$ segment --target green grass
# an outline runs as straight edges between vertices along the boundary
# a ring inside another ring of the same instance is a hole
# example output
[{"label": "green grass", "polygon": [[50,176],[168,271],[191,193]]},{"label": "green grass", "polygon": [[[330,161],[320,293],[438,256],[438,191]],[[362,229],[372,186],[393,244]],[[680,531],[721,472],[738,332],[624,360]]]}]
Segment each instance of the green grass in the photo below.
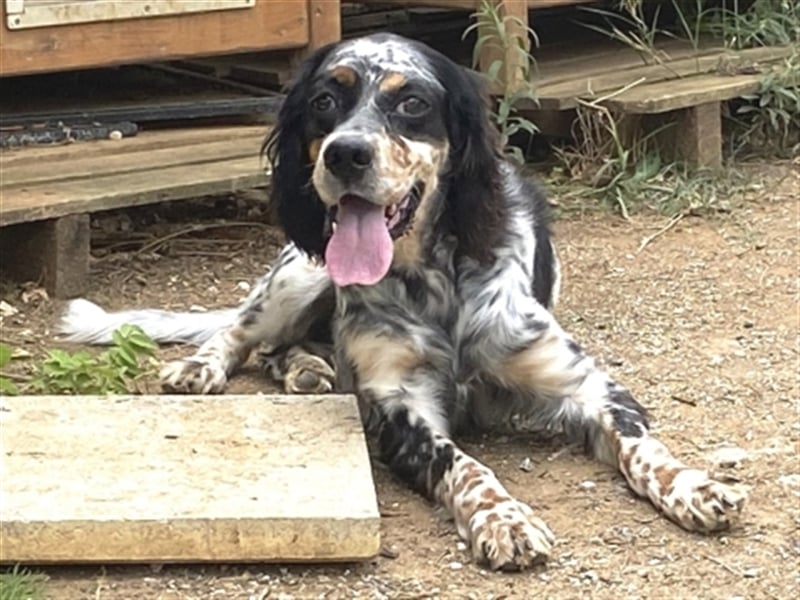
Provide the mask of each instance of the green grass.
[{"label": "green grass", "polygon": [[17,565],[12,568],[0,574],[0,600],[45,600],[45,584],[47,580],[47,575],[40,573],[36,573]]}]

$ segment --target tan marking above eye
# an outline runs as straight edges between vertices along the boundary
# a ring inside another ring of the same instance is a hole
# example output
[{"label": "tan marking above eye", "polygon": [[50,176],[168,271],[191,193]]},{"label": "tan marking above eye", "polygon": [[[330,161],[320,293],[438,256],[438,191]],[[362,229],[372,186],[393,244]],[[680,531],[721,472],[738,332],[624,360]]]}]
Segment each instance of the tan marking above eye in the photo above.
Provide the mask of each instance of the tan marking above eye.
[{"label": "tan marking above eye", "polygon": [[330,73],[333,78],[340,84],[348,87],[352,87],[356,84],[358,76],[355,70],[350,67],[340,65],[332,69]]},{"label": "tan marking above eye", "polygon": [[400,73],[395,72],[391,72],[384,77],[379,85],[380,92],[388,92],[395,91],[404,86],[407,82],[406,76]]},{"label": "tan marking above eye", "polygon": [[318,158],[324,138],[316,138],[309,143],[308,152],[309,157],[311,162],[316,162]]}]

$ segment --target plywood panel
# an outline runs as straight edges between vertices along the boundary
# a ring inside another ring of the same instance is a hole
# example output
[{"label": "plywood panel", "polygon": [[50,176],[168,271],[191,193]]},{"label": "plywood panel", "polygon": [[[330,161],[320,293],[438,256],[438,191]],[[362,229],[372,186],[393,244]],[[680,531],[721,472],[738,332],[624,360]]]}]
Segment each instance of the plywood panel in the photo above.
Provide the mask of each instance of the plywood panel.
[{"label": "plywood panel", "polygon": [[21,397],[0,399],[0,438],[2,442],[0,504],[2,515],[0,557],[3,562],[258,561],[319,561],[365,559],[374,556],[379,548],[379,515],[362,428],[355,399],[351,396],[223,396],[211,397],[161,396],[151,397]]},{"label": "plywood panel", "polygon": [[[267,49],[284,49],[304,47],[309,41],[309,20],[307,0],[261,0],[251,9],[205,13],[187,16],[148,18],[59,26],[17,31],[3,30],[0,48],[0,74],[9,75],[151,60],[160,60],[196,55]],[[0,15],[5,23],[5,2],[0,4]],[[338,0],[328,0],[338,6]]]}]

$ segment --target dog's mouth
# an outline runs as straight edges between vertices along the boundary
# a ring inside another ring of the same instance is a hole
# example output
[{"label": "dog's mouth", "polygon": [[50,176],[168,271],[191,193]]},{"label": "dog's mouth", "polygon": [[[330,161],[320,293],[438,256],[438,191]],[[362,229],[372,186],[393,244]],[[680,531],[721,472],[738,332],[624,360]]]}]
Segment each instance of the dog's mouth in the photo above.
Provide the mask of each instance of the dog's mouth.
[{"label": "dog's mouth", "polygon": [[338,205],[331,208],[329,212],[330,230],[331,234],[326,250],[326,263],[333,282],[340,287],[351,285],[372,285],[383,279],[391,265],[393,254],[393,241],[405,234],[412,227],[415,213],[420,203],[424,188],[421,183],[415,185],[400,201],[389,206],[379,205],[357,195],[347,194],[340,199]]}]

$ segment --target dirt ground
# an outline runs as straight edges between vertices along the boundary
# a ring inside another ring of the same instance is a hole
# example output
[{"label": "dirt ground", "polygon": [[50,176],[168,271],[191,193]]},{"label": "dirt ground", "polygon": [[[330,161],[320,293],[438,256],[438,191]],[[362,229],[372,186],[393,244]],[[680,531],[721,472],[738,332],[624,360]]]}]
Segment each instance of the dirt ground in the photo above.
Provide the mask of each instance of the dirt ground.
[{"label": "dirt ground", "polygon": [[[559,539],[547,568],[520,574],[494,574],[472,564],[451,523],[395,481],[382,465],[373,463],[381,509],[384,556],[363,564],[312,566],[303,565],[117,566],[49,569],[48,593],[54,600],[386,598],[660,598],[747,599],[795,597],[800,585],[800,434],[798,277],[800,265],[800,169],[785,164],[760,167],[765,184],[747,199],[735,199],[732,213],[683,219],[639,250],[643,240],[665,227],[665,217],[639,216],[628,222],[605,213],[562,214],[555,226],[565,273],[562,301],[556,312],[562,323],[651,409],[656,433],[680,456],[694,464],[715,468],[747,485],[751,493],[742,525],[725,535],[706,537],[686,533],[658,516],[648,503],[632,498],[619,475],[555,440],[499,435],[465,441],[465,448],[493,468],[516,496],[532,505],[554,530]],[[89,298],[111,308],[151,306],[186,309],[192,306],[216,307],[238,302],[255,276],[262,273],[281,241],[262,226],[230,224],[263,218],[251,199],[241,198],[190,211],[141,209],[126,216],[114,213],[98,218]],[[5,281],[3,298],[21,312],[4,318],[2,339],[37,355],[52,344],[52,325],[61,305],[28,292],[24,303],[19,287]],[[252,364],[230,383],[230,392],[251,392],[270,388]],[[191,234],[186,228],[195,223],[219,223],[222,215],[229,225]],[[185,348],[166,348],[161,357],[184,355]],[[529,458],[532,470],[519,468]],[[736,466],[717,465],[733,458]]]}]

